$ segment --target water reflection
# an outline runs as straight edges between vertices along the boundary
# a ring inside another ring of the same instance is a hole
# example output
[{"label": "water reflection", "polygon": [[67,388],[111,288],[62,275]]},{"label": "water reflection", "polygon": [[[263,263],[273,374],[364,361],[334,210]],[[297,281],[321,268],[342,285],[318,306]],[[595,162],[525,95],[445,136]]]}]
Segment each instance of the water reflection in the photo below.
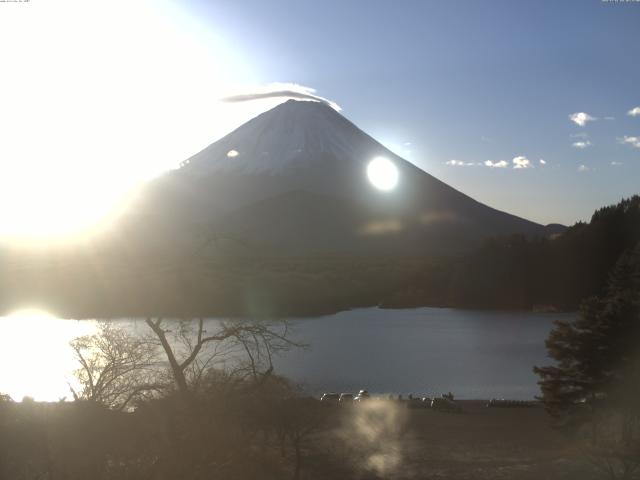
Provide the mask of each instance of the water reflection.
[{"label": "water reflection", "polygon": [[[565,316],[553,315],[504,313],[425,308],[405,310],[383,310],[371,308],[348,311],[325,317],[292,321],[294,339],[311,346],[307,349],[290,351],[273,360],[276,372],[284,375],[314,394],[323,391],[356,391],[361,387],[377,392],[438,394],[449,390],[463,398],[480,398],[503,397],[529,399],[540,393],[531,366],[548,363],[544,344],[553,320]],[[78,365],[69,343],[73,338],[98,332],[98,322],[59,319],[38,311],[24,311],[0,319],[0,360],[1,364],[0,391],[19,401],[26,395],[42,401],[55,401],[63,397],[72,398],[69,385],[78,386],[73,374]],[[120,326],[137,335],[150,333],[143,320],[117,320]],[[209,319],[205,323],[210,332],[216,330],[220,320]]]},{"label": "water reflection", "polygon": [[72,372],[78,367],[69,343],[72,339],[82,335],[93,334],[97,328],[95,322],[57,319],[43,311],[33,310],[24,310],[0,319],[0,393],[8,394],[15,400],[20,400],[26,395],[40,401],[54,401],[64,397],[71,397],[69,385],[76,385]]}]

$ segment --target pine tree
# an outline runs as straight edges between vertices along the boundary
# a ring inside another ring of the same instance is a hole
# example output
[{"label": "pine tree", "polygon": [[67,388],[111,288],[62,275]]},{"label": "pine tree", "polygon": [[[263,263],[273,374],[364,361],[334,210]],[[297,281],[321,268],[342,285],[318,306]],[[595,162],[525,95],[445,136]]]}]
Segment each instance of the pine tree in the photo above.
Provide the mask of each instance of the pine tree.
[{"label": "pine tree", "polygon": [[549,354],[558,364],[551,366],[533,368],[541,378],[540,385],[543,394],[542,398],[548,411],[556,418],[570,424],[574,413],[585,411],[581,406],[585,403],[594,404],[606,397],[608,405],[617,404],[622,405],[633,387],[638,374],[638,358],[640,354],[640,244],[633,250],[623,254],[611,273],[607,287],[601,296],[589,298],[581,304],[579,315],[574,321],[558,321],[546,343]]},{"label": "pine tree", "polygon": [[590,462],[613,479],[633,479],[640,468],[640,242],[633,251],[629,251],[621,256],[610,275],[606,290],[598,297],[590,298],[582,303],[578,318],[570,322],[558,322],[547,340],[549,355],[558,363],[553,366],[533,368],[541,378],[542,399],[548,411],[557,421],[557,425],[574,434]]}]

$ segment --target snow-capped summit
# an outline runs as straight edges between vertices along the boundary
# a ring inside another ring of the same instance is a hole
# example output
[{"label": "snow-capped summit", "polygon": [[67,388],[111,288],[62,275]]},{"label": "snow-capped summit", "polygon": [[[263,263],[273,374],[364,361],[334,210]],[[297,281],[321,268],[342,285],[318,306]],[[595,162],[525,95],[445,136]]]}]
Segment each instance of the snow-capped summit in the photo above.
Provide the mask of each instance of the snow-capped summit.
[{"label": "snow-capped summit", "polygon": [[[206,228],[228,234],[257,250],[285,252],[375,252],[387,255],[428,254],[459,252],[477,245],[486,237],[506,234],[545,235],[544,227],[482,204],[449,186],[391,152],[328,105],[319,102],[290,100],[254,118],[184,162],[181,167],[150,184],[137,211],[154,218],[164,225],[162,233],[149,232],[155,238],[182,238],[185,231]],[[375,157],[383,157],[392,164],[398,179],[397,187],[382,192],[368,179],[367,166]],[[174,235],[165,234],[173,228]]]},{"label": "snow-capped summit", "polygon": [[372,150],[377,150],[381,153],[388,153],[385,148],[327,104],[315,101],[288,100],[272,109],[257,116],[218,141],[183,162],[182,169],[192,174],[204,175],[219,172],[267,173],[274,174],[281,173],[289,167],[299,167],[303,164],[322,157],[330,157],[346,161],[354,161],[361,164],[371,160]]}]

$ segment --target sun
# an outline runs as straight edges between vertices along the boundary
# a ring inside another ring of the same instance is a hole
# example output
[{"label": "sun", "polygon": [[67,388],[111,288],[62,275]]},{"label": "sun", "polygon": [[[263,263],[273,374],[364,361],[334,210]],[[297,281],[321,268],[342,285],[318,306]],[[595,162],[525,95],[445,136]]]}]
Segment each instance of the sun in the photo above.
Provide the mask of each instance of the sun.
[{"label": "sun", "polygon": [[389,191],[394,189],[397,185],[399,177],[399,173],[397,167],[389,160],[383,157],[376,157],[367,164],[367,176],[372,185],[376,188],[383,191]]},{"label": "sun", "polygon": [[59,2],[34,2],[26,7],[2,9],[0,16],[0,45],[12,47],[0,49],[2,76],[0,92],[0,242],[22,245],[27,241],[47,245],[54,240],[83,240],[108,222],[135,194],[141,184],[172,168],[234,125],[235,117],[243,117],[242,108],[234,116],[220,99],[230,87],[250,77],[252,71],[235,46],[202,24],[175,2],[141,0],[137,2],[93,2],[70,0]]}]

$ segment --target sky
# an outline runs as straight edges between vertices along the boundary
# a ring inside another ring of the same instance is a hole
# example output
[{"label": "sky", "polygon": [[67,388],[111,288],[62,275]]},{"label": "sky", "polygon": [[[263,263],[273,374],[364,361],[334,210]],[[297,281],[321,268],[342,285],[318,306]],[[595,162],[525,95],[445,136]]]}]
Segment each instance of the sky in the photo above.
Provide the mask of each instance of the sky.
[{"label": "sky", "polygon": [[121,204],[134,186],[179,163],[245,121],[283,99],[228,103],[219,100],[232,95],[286,88],[314,93],[336,103],[347,118],[407,160],[483,203],[542,223],[587,221],[594,210],[640,191],[640,2],[567,1],[350,1],[114,0],[33,0],[0,3],[0,169],[0,235],[36,235],[85,227]]}]

